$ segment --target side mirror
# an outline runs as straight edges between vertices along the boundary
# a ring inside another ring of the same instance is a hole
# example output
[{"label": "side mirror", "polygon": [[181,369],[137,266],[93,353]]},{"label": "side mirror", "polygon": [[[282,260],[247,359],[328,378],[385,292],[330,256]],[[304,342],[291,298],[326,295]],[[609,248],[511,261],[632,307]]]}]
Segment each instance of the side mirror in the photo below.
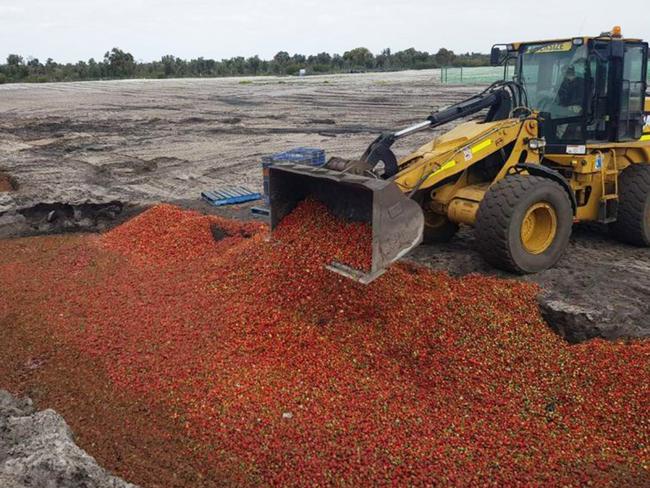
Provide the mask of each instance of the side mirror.
[{"label": "side mirror", "polygon": [[500,48],[496,46],[495,46],[491,48],[490,61],[491,66],[497,66],[501,65],[502,53]]}]

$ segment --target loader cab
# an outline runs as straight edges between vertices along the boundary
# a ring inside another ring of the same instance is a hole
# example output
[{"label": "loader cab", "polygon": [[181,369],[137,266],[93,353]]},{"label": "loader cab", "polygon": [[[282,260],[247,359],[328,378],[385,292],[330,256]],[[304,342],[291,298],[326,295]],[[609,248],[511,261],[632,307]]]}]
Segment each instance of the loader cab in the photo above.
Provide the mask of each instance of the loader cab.
[{"label": "loader cab", "polygon": [[547,142],[547,153],[563,154],[581,151],[587,143],[639,141],[643,133],[645,97],[646,93],[648,44],[642,41],[623,39],[616,33],[609,33],[595,38],[579,38],[514,45],[516,72],[515,77],[526,89],[529,107],[539,112],[542,119],[540,129]]}]

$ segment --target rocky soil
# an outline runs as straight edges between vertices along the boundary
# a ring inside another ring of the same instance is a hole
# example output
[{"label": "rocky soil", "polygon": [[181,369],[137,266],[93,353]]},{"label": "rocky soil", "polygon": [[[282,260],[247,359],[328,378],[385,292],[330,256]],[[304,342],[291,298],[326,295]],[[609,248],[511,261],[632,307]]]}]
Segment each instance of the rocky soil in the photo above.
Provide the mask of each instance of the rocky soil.
[{"label": "rocky soil", "polygon": [[35,412],[31,400],[15,398],[4,390],[0,390],[0,485],[4,488],[136,488],[135,486],[111,475],[99,466],[94,459],[76,445],[71,431],[63,418],[51,409]]}]

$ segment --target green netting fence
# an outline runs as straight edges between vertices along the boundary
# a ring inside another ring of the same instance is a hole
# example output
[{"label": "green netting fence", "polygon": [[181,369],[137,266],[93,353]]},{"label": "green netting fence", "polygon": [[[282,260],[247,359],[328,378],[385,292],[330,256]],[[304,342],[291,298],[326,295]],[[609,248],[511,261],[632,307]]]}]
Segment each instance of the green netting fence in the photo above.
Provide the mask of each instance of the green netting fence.
[{"label": "green netting fence", "polygon": [[[487,85],[504,78],[504,67],[474,67],[470,68],[466,67],[444,67],[440,69],[440,81],[444,84],[466,84]],[[507,75],[510,80],[513,73],[511,68]]]},{"label": "green netting fence", "polygon": [[[440,68],[440,81],[444,84],[449,84],[488,85],[496,81],[504,79],[504,67],[474,67],[470,68],[456,67],[446,67]],[[514,67],[510,66],[505,79],[512,79],[514,72]],[[650,66],[648,72],[648,79],[650,79]]]}]

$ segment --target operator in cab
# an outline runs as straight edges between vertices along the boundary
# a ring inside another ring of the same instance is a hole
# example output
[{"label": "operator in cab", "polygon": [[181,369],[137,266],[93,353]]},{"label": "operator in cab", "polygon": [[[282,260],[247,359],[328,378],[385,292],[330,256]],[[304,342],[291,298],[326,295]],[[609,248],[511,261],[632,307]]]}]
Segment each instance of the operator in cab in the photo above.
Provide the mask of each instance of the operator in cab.
[{"label": "operator in cab", "polygon": [[582,112],[582,106],[584,98],[584,80],[576,76],[575,65],[570,65],[566,70],[565,77],[558,91],[557,101],[561,106],[565,107],[571,112],[578,115]]}]

